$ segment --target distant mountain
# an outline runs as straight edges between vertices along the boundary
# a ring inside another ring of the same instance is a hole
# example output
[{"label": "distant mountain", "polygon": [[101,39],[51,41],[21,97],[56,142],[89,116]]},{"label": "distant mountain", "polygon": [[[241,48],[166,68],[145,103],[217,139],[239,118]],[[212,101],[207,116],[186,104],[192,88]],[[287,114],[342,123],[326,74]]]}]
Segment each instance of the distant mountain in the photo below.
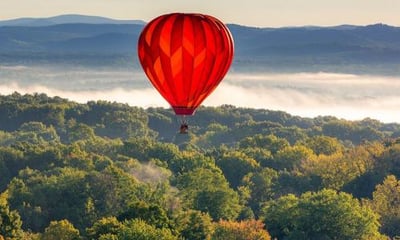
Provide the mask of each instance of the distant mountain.
[{"label": "distant mountain", "polygon": [[[137,41],[138,35],[144,25],[132,24],[61,24],[57,25],[38,27],[12,26],[0,27],[0,53],[3,52],[40,52],[50,54],[56,52],[62,53],[65,52],[95,52],[99,53],[106,52],[113,52],[117,53],[121,51],[133,52],[129,49],[134,47]],[[130,41],[130,46],[122,45],[118,43]]]},{"label": "distant mountain", "polygon": [[[368,73],[400,74],[400,28],[381,24],[362,26],[344,25],[329,27],[307,26],[303,27],[263,28],[248,27],[232,24],[227,25],[234,36],[235,48],[234,69],[242,71],[322,71]],[[9,21],[8,26],[4,26],[4,20],[0,29],[0,65],[8,63],[38,64],[44,62],[55,64],[70,61],[74,63],[95,65],[100,64],[123,64],[139,66],[136,58],[137,39],[144,26],[143,21],[121,21],[98,17],[75,15],[65,15],[51,18],[31,20],[23,19]]]},{"label": "distant mountain", "polygon": [[358,26],[344,25],[332,27],[307,27],[285,28],[253,28],[236,25],[228,25],[235,40],[235,58],[238,68],[251,71],[255,70],[278,71],[290,69],[296,71],[335,71],[361,73],[373,73],[377,72],[400,75],[400,28],[381,24],[376,24],[365,26]]},{"label": "distant mountain", "polygon": [[103,17],[93,16],[80,15],[76,14],[70,14],[66,15],[63,15],[45,18],[22,18],[14,19],[10,20],[0,21],[0,26],[49,26],[59,24],[79,23],[90,24],[145,24],[145,22],[140,20],[117,20]]}]

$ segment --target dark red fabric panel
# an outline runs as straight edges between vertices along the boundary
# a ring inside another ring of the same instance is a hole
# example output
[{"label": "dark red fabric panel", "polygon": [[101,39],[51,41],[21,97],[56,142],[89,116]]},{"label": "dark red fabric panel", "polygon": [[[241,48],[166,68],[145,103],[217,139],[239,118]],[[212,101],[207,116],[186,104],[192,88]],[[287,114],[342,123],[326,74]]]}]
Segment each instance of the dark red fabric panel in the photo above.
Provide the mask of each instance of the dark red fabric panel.
[{"label": "dark red fabric panel", "polygon": [[169,103],[178,115],[189,115],[193,114],[195,110],[204,100],[215,89],[227,72],[232,62],[234,51],[233,39],[229,31],[224,24],[212,16],[196,14],[173,13],[158,17],[146,25],[139,38],[138,47],[138,56],[145,73],[154,86]]}]

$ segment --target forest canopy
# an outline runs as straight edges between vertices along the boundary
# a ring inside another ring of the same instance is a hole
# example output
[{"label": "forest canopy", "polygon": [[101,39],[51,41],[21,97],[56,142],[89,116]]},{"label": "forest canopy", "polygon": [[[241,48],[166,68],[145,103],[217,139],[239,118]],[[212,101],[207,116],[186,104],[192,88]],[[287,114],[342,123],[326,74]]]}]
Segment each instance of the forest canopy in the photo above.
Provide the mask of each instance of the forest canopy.
[{"label": "forest canopy", "polygon": [[97,101],[81,104],[58,97],[50,97],[44,94],[14,94],[0,96],[0,239],[255,239],[383,239],[400,237],[400,217],[398,200],[400,195],[400,124],[387,124],[368,118],[358,121],[350,121],[330,116],[304,118],[279,111],[243,108],[227,105],[216,107],[200,107],[194,116],[189,118],[189,134],[178,134],[179,120],[170,109],[158,108],[145,109],[115,102]]}]

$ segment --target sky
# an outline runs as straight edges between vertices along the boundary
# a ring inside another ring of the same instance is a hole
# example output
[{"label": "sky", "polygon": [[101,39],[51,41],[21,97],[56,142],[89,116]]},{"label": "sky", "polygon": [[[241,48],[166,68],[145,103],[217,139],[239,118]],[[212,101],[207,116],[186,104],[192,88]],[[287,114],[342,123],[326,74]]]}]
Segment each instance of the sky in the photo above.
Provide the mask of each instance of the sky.
[{"label": "sky", "polygon": [[173,12],[197,12],[212,15],[227,23],[234,23],[247,26],[266,27],[301,26],[309,25],[330,26],[345,24],[362,25],[381,23],[400,27],[400,0],[279,0],[248,0],[244,1],[228,0],[124,0],[0,0],[0,20],[12,19],[24,17],[47,17],[65,14],[77,14],[103,16],[117,19],[142,20],[149,21],[161,14]]}]

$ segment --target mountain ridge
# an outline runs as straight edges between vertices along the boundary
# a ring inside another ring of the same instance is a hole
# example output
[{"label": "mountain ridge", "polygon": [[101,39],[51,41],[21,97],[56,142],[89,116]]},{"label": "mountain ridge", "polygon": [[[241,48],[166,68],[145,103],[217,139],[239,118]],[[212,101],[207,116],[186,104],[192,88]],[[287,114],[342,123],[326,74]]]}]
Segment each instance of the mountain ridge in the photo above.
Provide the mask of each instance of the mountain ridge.
[{"label": "mountain ridge", "polygon": [[[245,71],[323,71],[359,73],[380,73],[394,75],[400,75],[400,28],[379,23],[365,26],[343,25],[328,27],[307,26],[303,27],[267,28],[251,27],[235,24],[227,24],[234,38],[235,48],[234,69]],[[137,39],[144,26],[143,22],[135,23],[115,21],[92,24],[98,20],[89,21],[86,17],[86,23],[67,23],[42,26],[0,26],[0,65],[9,64],[24,64],[28,62],[32,64],[51,63],[49,64],[64,63],[70,60],[74,63],[96,65],[99,61],[103,64],[109,64],[114,63],[138,66],[136,49]],[[85,56],[89,56],[87,62],[82,62]],[[82,16],[71,15],[76,19]],[[71,16],[67,14],[66,18],[71,20]],[[113,56],[105,59],[105,55]]]},{"label": "mountain ridge", "polygon": [[[93,24],[137,24],[142,25],[146,24],[146,21],[138,19],[134,20],[123,20],[100,16],[77,14],[63,14],[49,17],[26,17],[10,19],[0,20],[0,27],[5,26],[49,26],[53,25],[74,23]],[[342,24],[330,26],[307,25],[301,26],[293,26],[271,27],[260,27],[250,26],[234,23],[229,23],[226,25],[235,25],[248,28],[265,29],[263,30],[274,29],[297,29],[301,28],[306,29],[339,29],[343,30],[347,29],[353,29],[359,27],[363,27],[379,25],[397,28],[400,26],[395,26],[389,25],[382,23],[374,23],[363,25]]]},{"label": "mountain ridge", "polygon": [[145,24],[145,22],[141,20],[120,20],[104,17],[98,16],[94,16],[75,14],[66,14],[60,15],[50,17],[40,18],[35,18],[31,17],[11,19],[7,20],[0,20],[0,26],[30,26],[30,27],[34,26],[38,26],[38,27],[55,25],[62,24],[76,23],[97,24]]}]

